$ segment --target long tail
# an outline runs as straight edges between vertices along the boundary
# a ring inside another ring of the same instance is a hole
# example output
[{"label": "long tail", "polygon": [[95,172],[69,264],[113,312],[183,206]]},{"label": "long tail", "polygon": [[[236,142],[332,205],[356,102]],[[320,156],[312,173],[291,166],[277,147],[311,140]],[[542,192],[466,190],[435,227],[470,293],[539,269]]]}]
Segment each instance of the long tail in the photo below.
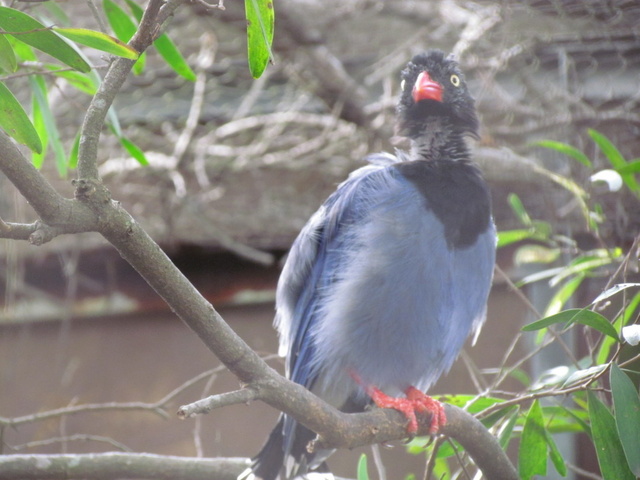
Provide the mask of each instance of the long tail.
[{"label": "long tail", "polygon": [[[261,450],[252,460],[251,466],[241,473],[237,480],[301,480],[309,478],[320,480],[334,480],[333,476],[329,471],[324,460],[332,452],[326,451],[311,454],[307,452],[307,445],[316,435],[309,430],[291,419],[287,420],[285,415],[281,415],[278,421]],[[285,429],[289,435],[293,435],[290,442],[285,442]],[[306,476],[313,470],[313,476]],[[289,443],[289,448],[285,445]]]}]

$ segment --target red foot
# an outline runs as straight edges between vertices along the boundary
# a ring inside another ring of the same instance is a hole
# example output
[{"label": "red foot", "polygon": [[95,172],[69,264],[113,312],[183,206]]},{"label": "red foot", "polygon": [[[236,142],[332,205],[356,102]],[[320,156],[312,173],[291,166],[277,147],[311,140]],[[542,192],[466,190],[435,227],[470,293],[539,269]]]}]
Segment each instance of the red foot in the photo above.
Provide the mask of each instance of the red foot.
[{"label": "red foot", "polygon": [[429,432],[431,434],[436,434],[442,426],[446,425],[446,418],[443,405],[438,401],[420,391],[414,387],[409,387],[405,392],[407,398],[397,398],[389,396],[377,388],[372,386],[365,385],[357,374],[351,373],[354,380],[364,388],[366,392],[372,399],[377,406],[381,408],[391,408],[399,411],[404,414],[408,420],[407,433],[412,436],[417,433],[418,427],[416,413],[428,413],[431,417]]}]

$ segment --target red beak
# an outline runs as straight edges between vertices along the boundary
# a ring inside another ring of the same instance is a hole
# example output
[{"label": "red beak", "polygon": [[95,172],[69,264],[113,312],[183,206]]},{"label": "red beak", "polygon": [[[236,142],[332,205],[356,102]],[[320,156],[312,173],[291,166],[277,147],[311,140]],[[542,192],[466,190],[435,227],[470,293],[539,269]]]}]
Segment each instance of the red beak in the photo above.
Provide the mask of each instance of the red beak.
[{"label": "red beak", "polygon": [[425,71],[420,73],[413,88],[412,93],[413,98],[416,103],[428,99],[442,102],[442,97],[443,89],[441,85],[431,79],[428,73]]}]

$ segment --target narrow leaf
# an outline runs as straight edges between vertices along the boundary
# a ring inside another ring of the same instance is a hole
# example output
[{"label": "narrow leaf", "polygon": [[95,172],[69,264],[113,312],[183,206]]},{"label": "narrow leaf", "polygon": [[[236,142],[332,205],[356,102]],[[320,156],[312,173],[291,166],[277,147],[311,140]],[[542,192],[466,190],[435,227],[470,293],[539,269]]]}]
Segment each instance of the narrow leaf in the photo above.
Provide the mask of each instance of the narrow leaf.
[{"label": "narrow leaf", "polygon": [[77,168],[78,161],[78,157],[80,138],[80,130],[76,135],[75,139],[69,154],[68,165],[71,170]]},{"label": "narrow leaf", "polygon": [[566,476],[567,472],[567,467],[563,457],[558,448],[551,434],[547,430],[546,438],[547,444],[549,448],[548,452],[554,466],[557,472],[562,476]]},{"label": "narrow leaf", "polygon": [[21,41],[46,53],[75,69],[82,72],[88,72],[92,69],[89,64],[69,45],[57,35],[34,18],[22,12],[6,7],[0,7],[0,28],[4,30]]},{"label": "narrow leaf", "polygon": [[610,324],[608,320],[599,313],[584,309],[569,309],[556,314],[531,323],[523,327],[521,331],[533,331],[548,327],[553,324],[564,323],[568,326],[573,323],[578,323],[589,326],[619,341],[618,334],[614,327]]},{"label": "narrow leaf", "polygon": [[362,453],[360,457],[358,462],[357,469],[357,480],[369,480],[369,477],[367,465],[367,458],[366,454]]},{"label": "narrow leaf", "polygon": [[[196,75],[168,35],[163,33],[154,41],[154,45],[161,56],[174,71],[189,81],[196,81]],[[145,11],[132,0],[124,0],[139,23]]]},{"label": "narrow leaf", "polygon": [[35,62],[39,60],[38,59],[32,47],[14,37],[10,35],[2,35],[5,37],[12,47],[18,60],[25,61],[31,61]]},{"label": "narrow leaf", "polygon": [[536,475],[545,475],[547,470],[547,449],[546,432],[544,426],[542,410],[537,399],[531,406],[527,415],[523,429],[520,444],[518,455],[518,468],[520,477],[524,480],[528,480],[532,478]]},{"label": "narrow leaf", "polygon": [[99,86],[99,82],[93,75],[89,74],[87,75],[74,71],[63,69],[58,65],[50,64],[43,65],[52,72],[56,77],[64,78],[67,82],[78,90],[89,95],[93,96],[96,92]]},{"label": "narrow leaf", "polygon": [[[636,310],[640,304],[640,292],[638,292],[629,302],[620,315],[616,318],[612,324],[616,330],[622,334],[622,338],[626,341],[625,334],[623,326],[627,324],[634,316]],[[596,364],[603,364],[607,362],[611,349],[618,341],[613,340],[611,337],[607,336],[602,339],[602,343],[597,353],[596,360]]]},{"label": "narrow leaf", "polygon": [[555,141],[547,140],[543,140],[535,143],[537,145],[554,150],[571,157],[588,167],[592,167],[592,164],[588,157],[582,152],[576,148],[572,146],[565,143]]},{"label": "narrow leaf", "polygon": [[47,153],[48,141],[48,133],[40,105],[40,103],[32,99],[32,118],[34,127],[40,138],[42,145],[42,150],[40,153],[36,152],[32,152],[31,160],[33,165],[39,170],[42,166]]},{"label": "narrow leaf", "polygon": [[103,0],[103,8],[108,22],[117,38],[122,42],[127,43],[132,38],[138,28],[135,23],[123,9],[117,4],[111,0]]},{"label": "narrow leaf", "polygon": [[531,229],[518,229],[514,230],[502,231],[498,232],[498,237],[497,246],[498,248],[502,247],[524,240],[528,239],[535,235],[535,232]]},{"label": "narrow leaf", "polygon": [[594,366],[588,368],[575,371],[565,380],[561,387],[564,388],[582,383],[588,382],[592,381],[595,376],[601,374],[607,367],[607,365],[603,364]]},{"label": "narrow leaf", "polygon": [[190,81],[196,81],[196,75],[173,42],[165,33],[156,39],[154,45],[161,56],[172,69],[178,74]]},{"label": "narrow leaf", "polygon": [[42,114],[42,118],[46,127],[49,141],[53,149],[55,157],[56,165],[58,172],[61,177],[65,177],[67,172],[67,158],[61,140],[60,134],[56,124],[55,118],[50,108],[48,100],[48,93],[46,84],[42,76],[38,75],[29,77],[29,83],[31,87],[35,102],[39,103],[39,108]]},{"label": "narrow leaf", "polygon": [[123,147],[128,151],[131,156],[137,160],[140,164],[144,166],[149,165],[149,163],[143,151],[136,145],[125,137],[118,137]]},{"label": "narrow leaf", "polygon": [[512,411],[511,415],[500,431],[498,437],[499,443],[503,450],[506,450],[512,437],[513,430],[518,420],[520,408],[518,405],[517,408]]},{"label": "narrow leaf", "polygon": [[635,476],[629,469],[616,427],[614,418],[608,409],[596,396],[592,391],[588,391],[588,408],[591,425],[592,437],[596,451],[598,461],[602,475],[605,480],[635,480]]},{"label": "narrow leaf", "polygon": [[620,175],[629,174],[640,173],[640,160],[636,159],[635,159],[623,166],[615,169]]},{"label": "narrow leaf", "polygon": [[245,13],[247,21],[247,32],[248,58],[251,75],[255,78],[259,78],[263,73],[270,58],[272,58],[271,47],[273,39],[274,27],[274,13],[272,0],[245,0]]},{"label": "narrow leaf", "polygon": [[512,210],[523,225],[528,227],[532,226],[532,221],[523,204],[519,197],[514,193],[510,193],[508,196],[508,201]]},{"label": "narrow leaf", "polygon": [[17,62],[15,53],[11,45],[7,39],[5,35],[0,34],[0,69],[10,73],[17,71]]},{"label": "narrow leaf", "polygon": [[517,265],[532,264],[530,263],[548,264],[552,263],[558,259],[561,253],[560,248],[550,248],[537,244],[527,244],[518,248],[514,255],[514,263]]},{"label": "narrow leaf", "polygon": [[[608,159],[612,166],[616,169],[624,167],[628,164],[627,163],[623,155],[605,135],[593,129],[589,129],[588,133]],[[640,186],[632,174],[625,174],[622,175],[624,183],[634,192],[640,192]]]},{"label": "narrow leaf", "polygon": [[579,273],[562,285],[554,294],[548,304],[543,314],[546,317],[559,313],[567,302],[573,295],[582,283],[586,275],[583,273]]},{"label": "narrow leaf", "polygon": [[42,152],[42,143],[34,127],[25,111],[12,93],[4,84],[0,82],[0,127],[10,136],[20,143],[25,145],[33,151],[40,153]]},{"label": "narrow leaf", "polygon": [[139,53],[133,48],[113,37],[97,31],[79,28],[52,28],[55,32],[77,43],[124,58],[135,60],[139,57]]},{"label": "narrow leaf", "polygon": [[602,301],[626,289],[634,287],[640,287],[640,283],[621,283],[616,285],[606,290],[596,297],[590,304],[594,304]]},{"label": "narrow leaf", "polygon": [[615,420],[620,439],[629,467],[635,476],[640,477],[640,398],[637,390],[630,378],[614,363],[611,367],[610,376],[610,380],[615,411]]},{"label": "narrow leaf", "polygon": [[614,168],[622,167],[626,165],[626,161],[621,153],[605,135],[593,129],[589,129],[588,133],[608,159]]}]

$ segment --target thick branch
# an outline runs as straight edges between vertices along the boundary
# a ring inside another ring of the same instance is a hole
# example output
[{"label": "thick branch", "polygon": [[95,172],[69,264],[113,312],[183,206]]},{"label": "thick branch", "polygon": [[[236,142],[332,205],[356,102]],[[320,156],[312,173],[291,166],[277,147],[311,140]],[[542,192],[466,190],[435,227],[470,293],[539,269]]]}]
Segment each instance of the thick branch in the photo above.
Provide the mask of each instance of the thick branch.
[{"label": "thick branch", "polygon": [[58,480],[84,478],[90,479],[147,478],[172,480],[178,478],[193,480],[235,480],[237,476],[247,465],[247,459],[240,458],[218,459],[210,459],[131,453],[105,453],[101,454],[35,455],[12,455],[0,456],[0,480],[21,478],[25,480],[36,479],[47,479]]},{"label": "thick branch", "polygon": [[4,132],[0,130],[0,170],[16,187],[34,209],[42,221],[27,225],[23,224],[3,223],[3,228],[0,228],[0,238],[28,239],[33,244],[40,245],[63,233],[76,233],[90,231],[95,231],[97,218],[92,211],[77,201],[63,198],[22,154],[13,142]]}]

